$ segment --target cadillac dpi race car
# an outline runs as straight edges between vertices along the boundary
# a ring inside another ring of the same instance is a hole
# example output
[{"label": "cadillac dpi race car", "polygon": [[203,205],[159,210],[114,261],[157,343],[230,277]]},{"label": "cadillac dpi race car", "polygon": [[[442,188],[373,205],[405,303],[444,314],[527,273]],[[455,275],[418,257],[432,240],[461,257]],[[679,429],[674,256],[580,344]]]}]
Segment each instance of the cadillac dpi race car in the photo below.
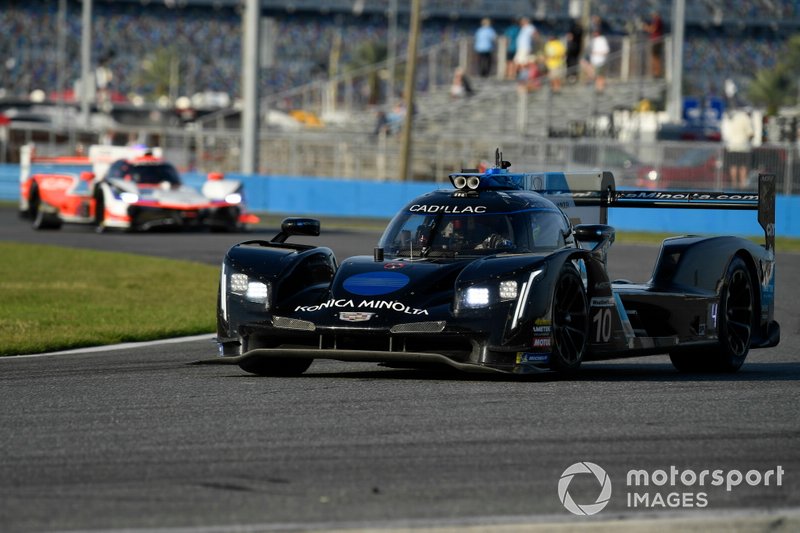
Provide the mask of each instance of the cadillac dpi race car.
[{"label": "cadillac dpi race car", "polygon": [[59,229],[63,223],[93,224],[99,231],[114,228],[126,230],[145,230],[162,227],[201,227],[230,231],[244,229],[246,224],[258,222],[258,218],[244,211],[242,184],[235,180],[225,180],[220,173],[210,173],[200,192],[183,184],[177,170],[162,158],[159,148],[104,146],[90,146],[88,157],[35,158],[33,145],[25,145],[21,152],[20,199],[20,216],[31,218],[34,229]]},{"label": "cadillac dpi race car", "polygon": [[[761,175],[758,194],[638,191],[616,191],[611,173],[510,173],[507,162],[498,160],[498,166],[483,173],[466,172],[450,175],[454,189],[433,191],[410,202],[390,222],[372,256],[351,257],[339,264],[330,248],[285,242],[292,235],[319,235],[320,223],[312,219],[287,219],[272,241],[252,240],[231,247],[222,262],[217,313],[217,340],[221,357],[205,361],[238,365],[247,372],[271,376],[299,375],[317,358],[382,363],[396,368],[443,364],[466,371],[524,373],[546,370],[573,372],[585,361],[668,353],[678,370],[732,372],[740,368],[750,349],[778,345],[780,328],[773,318],[775,278],[774,237],[774,175]],[[653,207],[756,210],[767,239],[764,247],[735,236],[669,238],[664,241],[650,281],[642,283],[610,280],[606,268],[607,255],[616,231],[606,224],[608,208]]]}]

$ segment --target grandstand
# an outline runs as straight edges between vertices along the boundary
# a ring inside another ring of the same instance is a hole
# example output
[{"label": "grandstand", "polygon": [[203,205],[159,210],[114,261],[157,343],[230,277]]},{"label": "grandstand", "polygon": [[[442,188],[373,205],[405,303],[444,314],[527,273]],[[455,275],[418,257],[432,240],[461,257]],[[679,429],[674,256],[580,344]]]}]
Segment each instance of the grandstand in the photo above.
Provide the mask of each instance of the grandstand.
[{"label": "grandstand", "polygon": [[[94,0],[94,35],[93,54],[95,62],[103,61],[113,74],[112,88],[122,95],[152,95],[155,87],[143,68],[165,49],[177,66],[174,94],[189,95],[199,92],[224,92],[234,98],[240,94],[241,22],[239,0]],[[687,36],[684,59],[689,92],[698,94],[718,91],[724,78],[739,79],[740,87],[755,70],[773,65],[788,35],[800,28],[800,8],[794,0],[700,0],[687,3]],[[341,66],[352,64],[361,44],[371,42],[387,43],[387,13],[391,0],[262,0],[263,14],[275,21],[270,41],[274,44],[276,63],[262,70],[261,84],[265,93],[274,93],[327,76],[331,70],[330,51],[341,41]],[[52,0],[0,0],[0,55],[3,59],[0,89],[5,96],[25,97],[37,88],[52,94],[59,78],[58,28],[57,21],[59,2]],[[565,32],[570,16],[570,0],[424,0],[423,47],[472,35],[480,17],[491,16],[499,30],[508,26],[516,15],[529,15],[543,31]],[[635,33],[637,18],[656,10],[662,13],[669,28],[670,0],[591,0],[592,13],[602,16],[614,34]],[[68,0],[64,74],[70,84],[79,78],[80,19],[81,1]],[[397,2],[400,28],[405,27],[409,2]],[[399,31],[398,50],[405,51],[405,32]]]},{"label": "grandstand", "polygon": [[[502,31],[521,15],[528,15],[542,33],[565,34],[579,0],[423,0],[423,19],[417,80],[416,133],[415,176],[441,179],[449,171],[475,164],[470,158],[486,146],[501,142],[514,159],[546,168],[573,168],[571,155],[580,147],[601,155],[618,149],[618,125],[613,121],[643,102],[663,107],[666,80],[650,78],[646,62],[648,42],[639,22],[655,10],[661,12],[669,31],[671,11],[670,0],[590,0],[591,12],[604,18],[613,48],[609,88],[602,96],[583,84],[568,86],[557,96],[543,89],[524,96],[515,82],[494,77],[476,80],[471,42],[480,17],[490,16],[497,30]],[[13,161],[19,144],[32,140],[49,143],[41,149],[59,153],[80,143],[144,141],[159,143],[182,169],[236,171],[241,138],[235,104],[241,93],[241,0],[94,0],[92,61],[110,72],[109,98],[87,130],[77,118],[74,100],[40,125],[36,107],[10,118],[19,135],[0,149],[0,162]],[[261,0],[266,46],[274,60],[261,66],[262,115],[279,122],[262,121],[261,172],[391,179],[399,157],[398,135],[383,139],[373,134],[378,111],[388,110],[400,91],[410,3],[399,0]],[[704,98],[723,94],[723,81],[733,78],[742,90],[757,70],[776,64],[790,36],[800,28],[800,8],[795,0],[698,0],[687,3],[684,57],[684,93]],[[0,0],[0,113],[28,105],[31,94],[68,98],[80,74],[81,0]],[[397,5],[396,75],[393,88],[388,83],[389,64],[365,65],[382,57],[377,49],[389,43],[391,5]],[[448,94],[454,68],[466,66],[476,90],[473,98],[454,100]],[[621,146],[644,161],[660,160],[662,151],[636,130],[633,146]],[[298,129],[288,116],[292,113],[316,125],[322,115],[326,127]],[[800,186],[800,173],[786,172],[785,190]],[[178,100],[197,95],[188,110],[178,105]],[[66,24],[60,25],[60,5],[66,5]],[[787,165],[800,159],[792,148]],[[374,82],[380,86],[376,96],[371,93]]]}]

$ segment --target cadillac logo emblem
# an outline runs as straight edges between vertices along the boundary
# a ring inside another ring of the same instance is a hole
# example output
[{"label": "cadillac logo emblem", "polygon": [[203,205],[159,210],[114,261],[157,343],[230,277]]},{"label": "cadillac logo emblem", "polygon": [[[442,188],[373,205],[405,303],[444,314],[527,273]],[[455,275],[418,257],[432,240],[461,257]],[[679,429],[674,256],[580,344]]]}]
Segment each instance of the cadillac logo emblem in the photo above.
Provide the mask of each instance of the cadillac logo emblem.
[{"label": "cadillac logo emblem", "polygon": [[388,270],[393,270],[402,268],[406,265],[405,264],[400,262],[389,262],[384,265],[384,268]]},{"label": "cadillac logo emblem", "polygon": [[353,312],[340,312],[339,315],[340,320],[351,322],[361,322],[370,320],[376,313],[360,312],[355,311]]}]

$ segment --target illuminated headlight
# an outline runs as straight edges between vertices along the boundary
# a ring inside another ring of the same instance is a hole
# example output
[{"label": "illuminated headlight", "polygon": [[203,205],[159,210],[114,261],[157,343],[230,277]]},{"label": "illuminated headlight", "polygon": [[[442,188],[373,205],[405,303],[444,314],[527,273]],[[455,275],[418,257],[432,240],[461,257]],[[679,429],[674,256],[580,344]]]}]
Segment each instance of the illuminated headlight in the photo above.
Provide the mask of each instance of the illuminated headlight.
[{"label": "illuminated headlight", "polygon": [[658,171],[654,170],[650,170],[647,175],[648,179],[652,181],[656,181],[658,178]]},{"label": "illuminated headlight", "polygon": [[234,193],[227,195],[225,198],[225,202],[233,204],[236,204],[241,203],[242,199],[242,195],[239,193]]},{"label": "illuminated headlight", "polygon": [[469,287],[464,291],[463,302],[464,306],[470,308],[479,308],[488,306],[490,302],[490,292],[488,287]]},{"label": "illuminated headlight", "polygon": [[248,284],[245,296],[247,300],[256,303],[267,303],[269,295],[269,285],[265,283],[256,281],[250,281]]},{"label": "illuminated headlight", "polygon": [[230,291],[234,293],[245,294],[248,290],[248,275],[239,273],[235,273],[230,275]]},{"label": "illuminated headlight", "polygon": [[260,281],[250,280],[246,274],[238,273],[232,273],[229,278],[229,285],[231,293],[242,295],[247,300],[254,303],[265,304],[269,310],[270,284]]},{"label": "illuminated headlight", "polygon": [[132,204],[138,202],[139,198],[137,194],[129,192],[121,192],[119,196],[120,200],[121,200],[125,203]]},{"label": "illuminated headlight", "polygon": [[501,281],[499,285],[499,296],[501,300],[509,300],[516,299],[518,295],[518,285],[516,281],[510,280]]}]

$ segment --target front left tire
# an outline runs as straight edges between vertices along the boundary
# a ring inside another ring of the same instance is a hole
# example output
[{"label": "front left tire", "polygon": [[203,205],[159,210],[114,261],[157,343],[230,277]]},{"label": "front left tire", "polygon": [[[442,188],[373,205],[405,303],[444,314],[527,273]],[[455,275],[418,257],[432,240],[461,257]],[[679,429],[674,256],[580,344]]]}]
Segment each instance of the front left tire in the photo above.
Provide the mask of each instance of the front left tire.
[{"label": "front left tire", "polygon": [[566,263],[560,272],[553,295],[552,306],[552,325],[551,368],[559,372],[568,373],[576,371],[580,366],[587,349],[589,336],[589,321],[588,302],[584,285],[578,272],[572,264]]}]

